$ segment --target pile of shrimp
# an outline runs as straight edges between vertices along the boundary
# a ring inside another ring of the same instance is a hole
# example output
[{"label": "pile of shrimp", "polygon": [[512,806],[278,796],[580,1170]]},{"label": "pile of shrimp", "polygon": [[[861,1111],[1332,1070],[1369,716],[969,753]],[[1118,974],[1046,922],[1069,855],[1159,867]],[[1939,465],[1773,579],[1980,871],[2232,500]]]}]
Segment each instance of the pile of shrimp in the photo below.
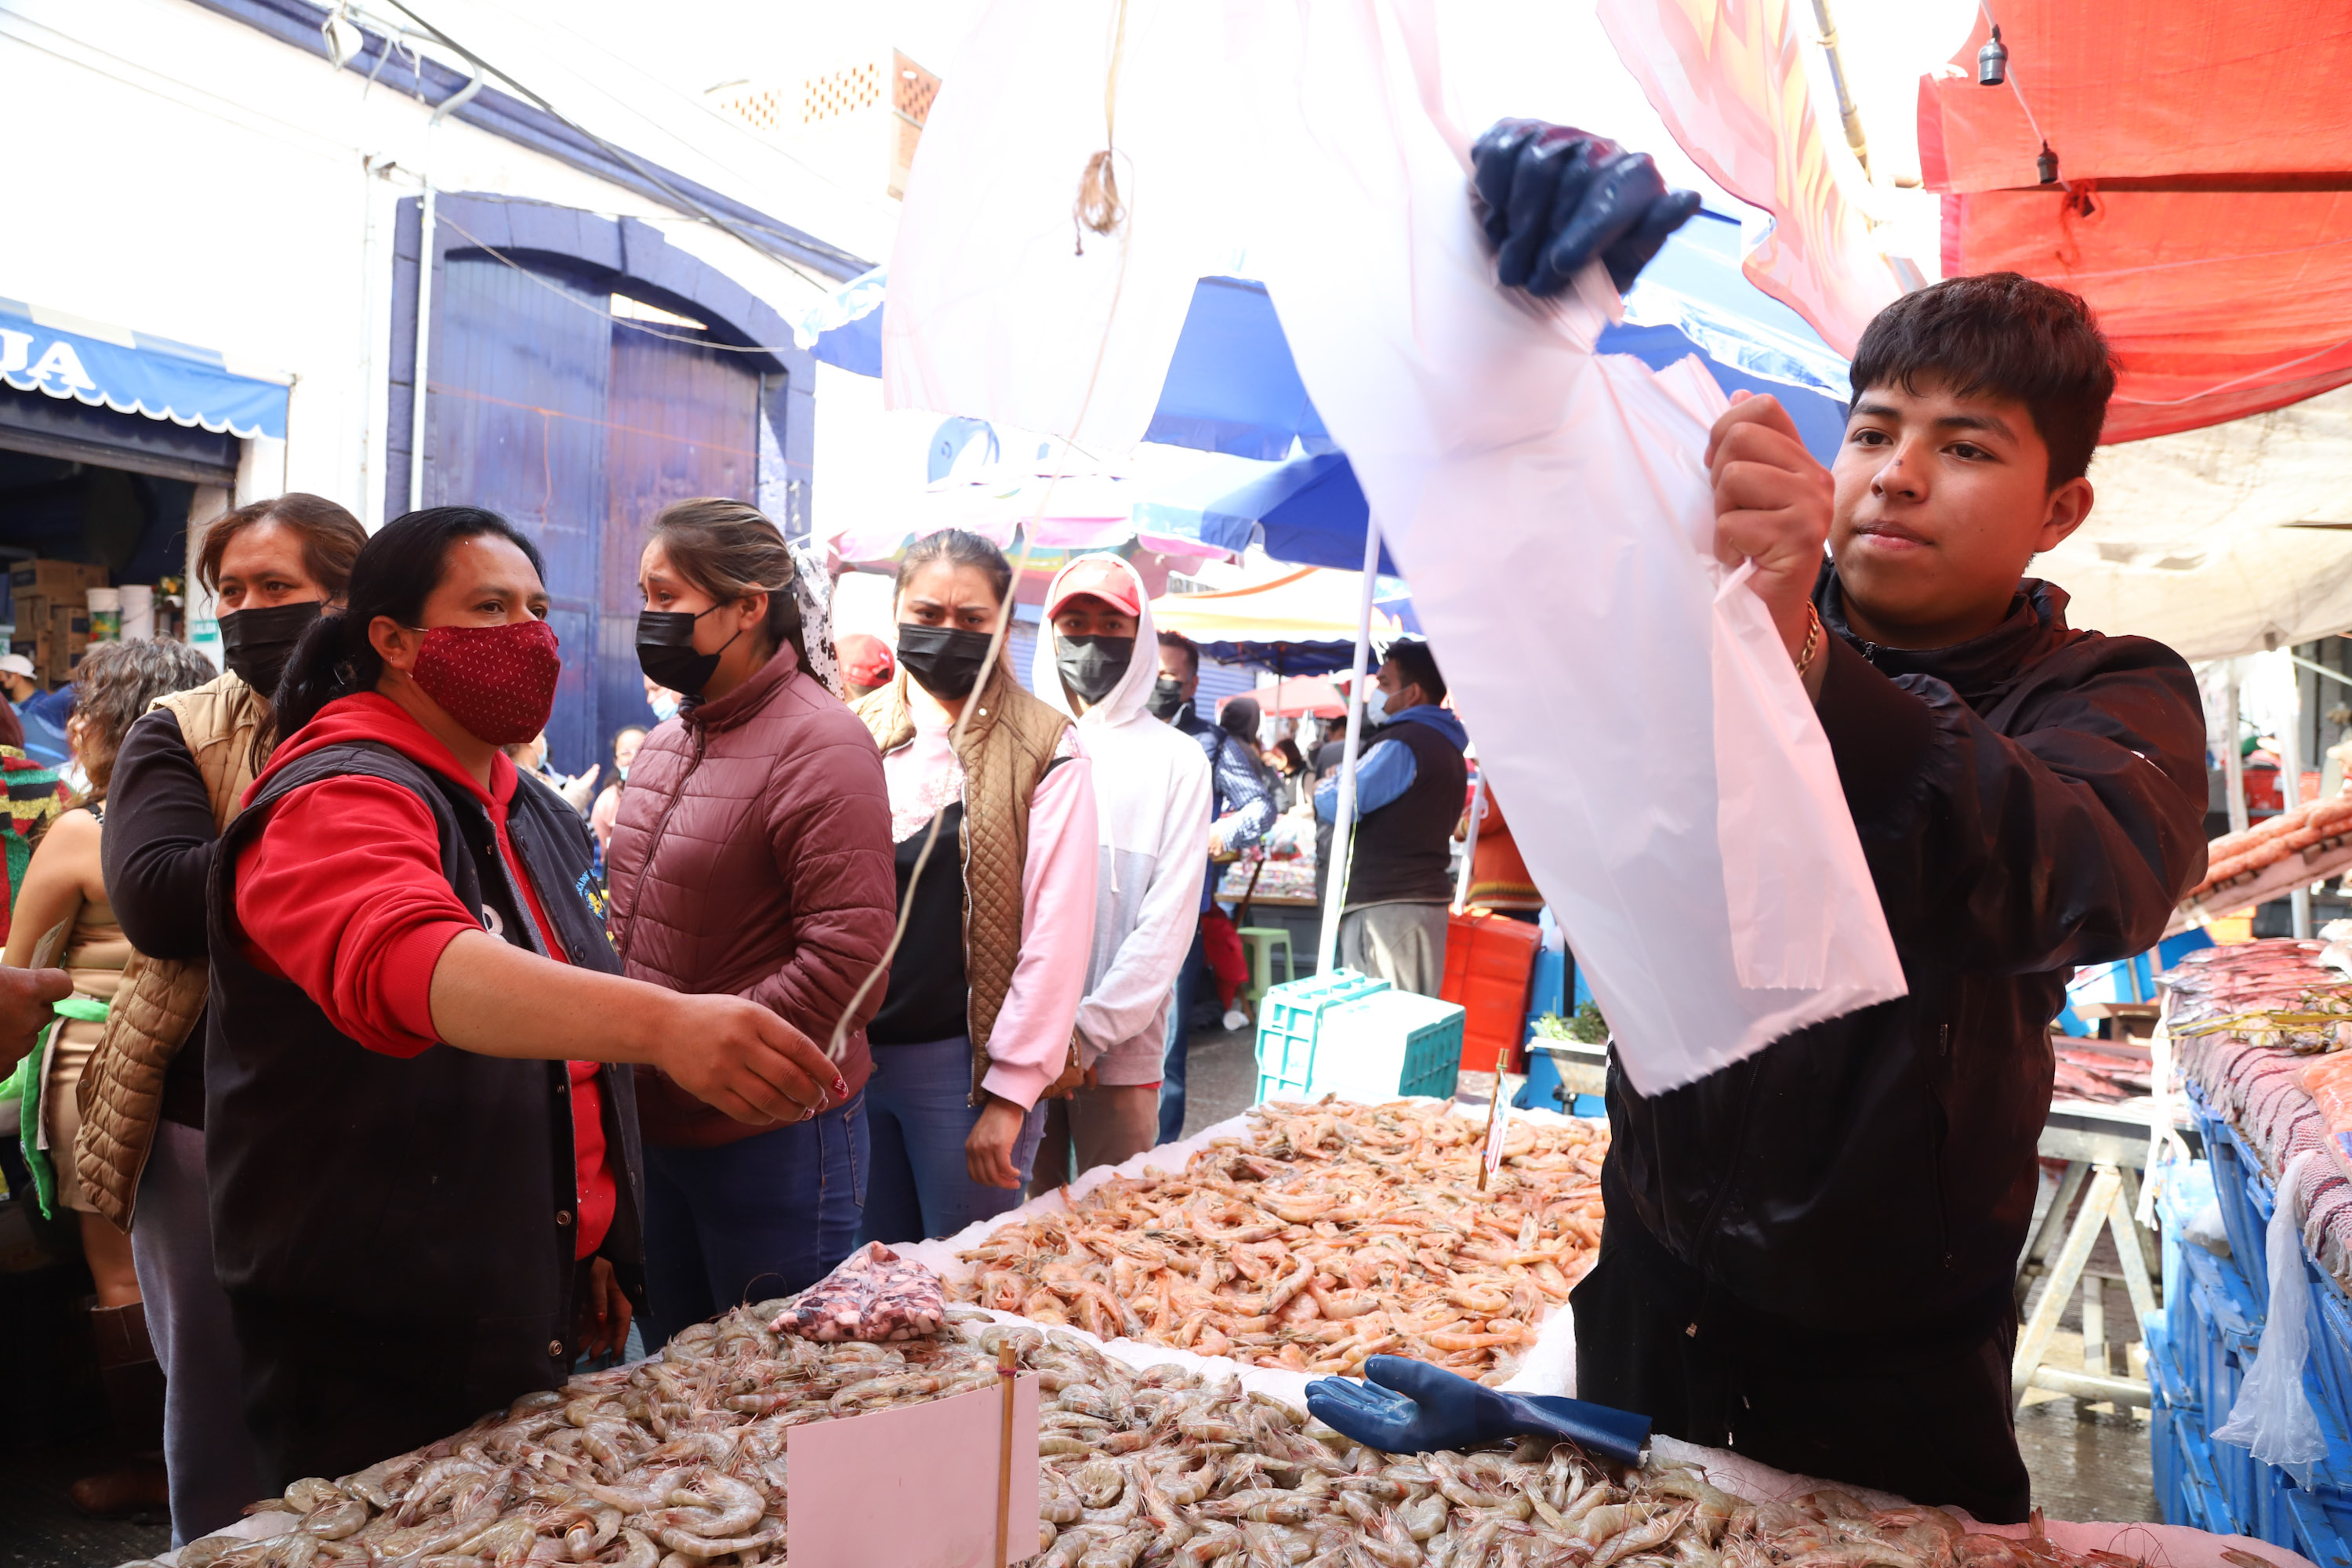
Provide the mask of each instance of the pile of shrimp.
[{"label": "pile of shrimp", "polygon": [[295,1510],[299,1524],[259,1542],[208,1536],[182,1552],[182,1568],[329,1568],[330,1563],[401,1563],[404,1568],[518,1568],[595,1563],[623,1568],[697,1568],[784,1563],[786,1427],[992,1386],[1003,1345],[1041,1384],[1037,1518],[1016,1520],[1011,1560],[1049,1568],[2137,1568],[2120,1556],[2063,1552],[2038,1531],[2021,1542],[1977,1532],[1936,1508],[1875,1510],[1830,1488],[1785,1503],[1751,1504],[1720,1491],[1686,1466],[1622,1469],[1547,1438],[1472,1452],[1390,1456],[1362,1447],[1279,1403],[1170,1364],[1134,1371],[1068,1331],[996,1322],[959,1308],[938,1336],[887,1345],[813,1342],[766,1330],[780,1303],[761,1303],[681,1334],[656,1362],[573,1378],[562,1391],[528,1396],[448,1439],[335,1481],[304,1479],[260,1508]]},{"label": "pile of shrimp", "polygon": [[1509,1122],[1499,1173],[1478,1190],[1485,1124],[1449,1113],[1444,1101],[1409,1100],[1380,1105],[1269,1103],[1255,1108],[1249,1137],[1219,1140],[1193,1154],[1181,1176],[1110,1180],[1059,1212],[1001,1226],[960,1257],[971,1272],[950,1284],[950,1297],[1049,1324],[1073,1323],[1106,1340],[1122,1336],[1302,1373],[1350,1374],[1372,1353],[1407,1354],[1496,1385],[1510,1377],[1549,1310],[1565,1301],[1598,1251],[1602,1211],[1598,1178],[1609,1139],[1605,1125],[1584,1121]]}]

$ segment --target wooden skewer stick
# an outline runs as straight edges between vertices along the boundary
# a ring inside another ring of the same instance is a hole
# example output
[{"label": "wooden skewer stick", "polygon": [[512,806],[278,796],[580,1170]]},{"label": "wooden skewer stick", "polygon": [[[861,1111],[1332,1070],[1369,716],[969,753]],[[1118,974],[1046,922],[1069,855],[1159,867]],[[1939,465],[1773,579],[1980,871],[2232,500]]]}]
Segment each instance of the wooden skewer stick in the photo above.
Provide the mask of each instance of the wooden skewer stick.
[{"label": "wooden skewer stick", "polygon": [[1480,1146],[1477,1191],[1484,1194],[1487,1184],[1488,1150],[1493,1139],[1506,1083],[1502,1057],[1498,1054],[1496,1064],[1496,1081],[1486,1127],[1486,1136]]},{"label": "wooden skewer stick", "polygon": [[1001,1393],[1001,1431],[994,1558],[997,1568],[1010,1568],[1008,1559],[1012,1459],[1017,1365],[1012,1342],[1000,1343],[998,1362]]}]

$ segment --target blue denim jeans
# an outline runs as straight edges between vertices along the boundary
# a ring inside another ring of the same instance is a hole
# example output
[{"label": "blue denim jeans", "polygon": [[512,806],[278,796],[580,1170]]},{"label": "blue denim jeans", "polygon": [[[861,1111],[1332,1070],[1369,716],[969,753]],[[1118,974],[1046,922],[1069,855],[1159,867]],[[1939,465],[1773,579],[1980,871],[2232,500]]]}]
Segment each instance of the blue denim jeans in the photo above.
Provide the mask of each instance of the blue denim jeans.
[{"label": "blue denim jeans", "polygon": [[1045,1103],[1034,1107],[1013,1150],[1020,1187],[1002,1190],[971,1181],[963,1148],[979,1112],[970,1102],[972,1047],[967,1037],[929,1043],[870,1046],[874,1067],[865,1092],[873,1148],[873,1174],[857,1241],[905,1242],[950,1237],[973,1223],[1023,1204],[1045,1124]]},{"label": "blue denim jeans", "polygon": [[1158,1142],[1164,1144],[1181,1139],[1185,1120],[1187,1058],[1196,996],[1200,990],[1206,967],[1204,939],[1196,925],[1192,945],[1177,978],[1169,1016],[1167,1047],[1163,1060]]},{"label": "blue denim jeans", "polygon": [[845,1104],[804,1121],[710,1148],[646,1146],[646,1243],[648,1304],[646,1346],[656,1350],[678,1331],[731,1307],[797,1292],[824,1276],[853,1249],[868,1184],[867,1093],[862,1092]]}]

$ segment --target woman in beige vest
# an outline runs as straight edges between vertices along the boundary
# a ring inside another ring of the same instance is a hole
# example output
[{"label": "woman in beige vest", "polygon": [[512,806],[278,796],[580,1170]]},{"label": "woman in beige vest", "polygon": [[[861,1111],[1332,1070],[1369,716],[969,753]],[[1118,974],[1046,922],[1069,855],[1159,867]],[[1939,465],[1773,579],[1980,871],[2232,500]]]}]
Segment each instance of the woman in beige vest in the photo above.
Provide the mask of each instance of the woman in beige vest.
[{"label": "woman in beige vest", "polygon": [[941,1237],[1018,1205],[1032,1174],[1049,1096],[1066,1095],[1081,1077],[1072,1042],[1092,945],[1098,841],[1090,767],[1070,719],[1019,688],[1002,649],[980,679],[992,636],[1009,612],[1013,574],[1001,552],[983,537],[945,530],[915,542],[900,562],[896,590],[898,678],[854,705],[883,752],[902,926],[881,1006],[867,1027],[873,1067],[866,1091],[871,1170],[859,1239],[894,1242]]},{"label": "woman in beige vest", "polygon": [[289,651],[323,608],[341,604],[365,531],[341,505],[298,492],[248,505],[217,519],[204,531],[196,575],[216,597],[227,673],[157,703],[131,726],[115,763],[103,853],[107,889],[134,952],[100,1047],[84,1071],[83,1121],[74,1155],[86,1195],[105,1217],[130,1233],[147,1337],[165,1373],[164,1449],[175,1538],[184,1542],[226,1526],[262,1488],[242,1411],[241,1360],[214,1265],[205,1164],[205,1016],[207,1000],[206,890],[217,840],[275,741],[268,700]]},{"label": "woman in beige vest", "polygon": [[[107,796],[117,754],[132,722],[157,698],[203,683],[214,673],[202,655],[178,641],[136,639],[92,647],[76,677],[76,707],[67,732],[89,781],[88,793],[49,827],[26,869],[4,958],[13,967],[29,963],[45,933],[60,925],[69,928],[62,960],[79,996],[105,1005],[113,1003],[131,952],[106,894],[100,855]],[[81,1119],[79,1094],[84,1070],[104,1031],[102,1023],[62,1016],[49,1039],[34,1116],[56,1173],[58,1206],[78,1213],[83,1250],[98,1289],[92,1324],[108,1402],[121,1439],[134,1455],[152,1448],[162,1417],[160,1377],[147,1346],[139,1289],[128,1236],[98,1212],[79,1177],[72,1153]],[[150,1464],[77,1481],[73,1499],[89,1511],[113,1511],[163,1501],[163,1479]]]}]

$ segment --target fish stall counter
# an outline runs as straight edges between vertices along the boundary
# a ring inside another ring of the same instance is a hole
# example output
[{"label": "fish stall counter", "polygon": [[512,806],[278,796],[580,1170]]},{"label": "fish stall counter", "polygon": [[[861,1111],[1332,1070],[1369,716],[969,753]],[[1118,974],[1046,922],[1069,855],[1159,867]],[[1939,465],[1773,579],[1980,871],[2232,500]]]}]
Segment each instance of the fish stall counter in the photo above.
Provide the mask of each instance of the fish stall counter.
[{"label": "fish stall counter", "polygon": [[[801,1297],[743,1307],[681,1332],[658,1355],[518,1400],[462,1433],[338,1480],[302,1479],[282,1501],[163,1561],[175,1568],[324,1568],[331,1561],[506,1568],[551,1562],[637,1568],[782,1563],[789,1519],[785,1430],[995,1387],[1001,1353],[1040,1375],[1038,1517],[1016,1531],[1005,1561],[1071,1568],[1289,1563],[1601,1568],[1635,1560],[1695,1568],[1884,1564],[1888,1568],[2310,1568],[2291,1551],[2181,1527],[2098,1523],[1980,1527],[1962,1515],[1763,1468],[1732,1454],[1655,1437],[1640,1466],[1622,1466],[1548,1438],[1405,1456],[1366,1449],[1306,1415],[1306,1386],[1330,1366],[1363,1360],[1362,1332],[1312,1330],[1385,1315],[1374,1342],[1470,1367],[1507,1389],[1573,1392],[1573,1318],[1536,1278],[1580,1273],[1598,1237],[1597,1176],[1606,1128],[1537,1111],[1513,1117],[1485,1194],[1476,1190],[1480,1108],[1429,1102],[1264,1107],[1074,1183],[951,1238],[864,1251]],[[1180,1262],[1237,1290],[1216,1331],[1240,1359],[1163,1342],[1211,1327],[1168,1279]],[[1380,1278],[1391,1247],[1322,1255],[1345,1221],[1382,1237],[1447,1281],[1419,1296],[1398,1294]],[[1007,1273],[1028,1289],[1020,1304],[1047,1318],[1094,1315],[1114,1336],[952,1299],[1012,1289]],[[1452,1328],[1498,1304],[1528,1312],[1477,1333]],[[1036,1258],[1048,1242],[1094,1259],[1069,1274]],[[827,1309],[856,1299],[861,1272],[886,1310]],[[1085,1286],[1103,1266],[1124,1310]],[[921,1268],[938,1276],[932,1307],[919,1304]],[[1300,1277],[1325,1255],[1338,1271]],[[1130,1213],[1140,1194],[1169,1206]]]}]

